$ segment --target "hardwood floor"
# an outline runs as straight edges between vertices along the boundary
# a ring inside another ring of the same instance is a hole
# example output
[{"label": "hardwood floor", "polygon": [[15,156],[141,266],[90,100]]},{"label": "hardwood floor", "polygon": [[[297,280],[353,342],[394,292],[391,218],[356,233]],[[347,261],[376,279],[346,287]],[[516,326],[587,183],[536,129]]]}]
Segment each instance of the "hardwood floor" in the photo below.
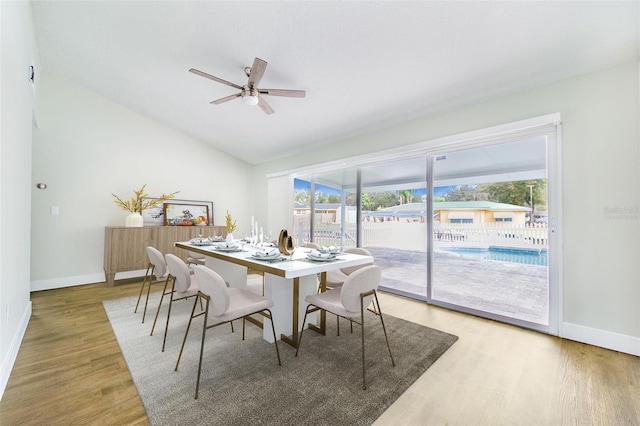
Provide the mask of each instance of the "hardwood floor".
[{"label": "hardwood floor", "polygon": [[[382,312],[458,335],[460,339],[377,420],[378,425],[472,424],[589,425],[640,425],[640,358],[570,341],[443,309],[388,294],[381,294]],[[97,284],[32,293],[33,314],[0,406],[0,425],[146,425],[148,420],[101,303],[105,300],[138,294],[140,282],[112,286]]]}]

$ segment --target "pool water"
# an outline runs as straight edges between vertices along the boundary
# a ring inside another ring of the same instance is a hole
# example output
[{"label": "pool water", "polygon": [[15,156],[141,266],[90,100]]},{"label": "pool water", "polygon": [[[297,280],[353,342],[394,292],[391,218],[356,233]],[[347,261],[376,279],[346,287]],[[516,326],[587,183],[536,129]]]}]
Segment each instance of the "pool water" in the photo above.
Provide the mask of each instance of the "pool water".
[{"label": "pool water", "polygon": [[525,264],[547,266],[547,249],[522,249],[491,246],[487,248],[455,247],[442,248],[443,251],[455,252],[461,255],[461,257],[479,260],[489,260]]}]

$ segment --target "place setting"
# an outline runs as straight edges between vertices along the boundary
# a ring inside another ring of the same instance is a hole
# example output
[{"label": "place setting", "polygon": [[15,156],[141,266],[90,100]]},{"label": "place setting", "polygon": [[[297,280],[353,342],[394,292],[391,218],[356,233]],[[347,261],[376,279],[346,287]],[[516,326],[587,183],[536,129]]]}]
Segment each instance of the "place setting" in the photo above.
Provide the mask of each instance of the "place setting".
[{"label": "place setting", "polygon": [[200,234],[199,236],[188,241],[189,244],[195,246],[210,246],[216,243],[224,242],[225,240],[223,237],[219,236],[214,236],[204,237]]},{"label": "place setting", "polygon": [[308,252],[305,260],[316,262],[329,262],[339,260],[342,253],[341,247],[330,246],[332,247],[322,247],[319,249],[313,249]]},{"label": "place setting", "polygon": [[267,247],[256,250],[248,259],[262,261],[273,262],[287,260],[279,251],[278,247]]},{"label": "place setting", "polygon": [[235,242],[228,243],[226,242],[221,242],[223,243],[214,244],[213,246],[213,250],[218,251],[231,253],[234,252],[238,252],[243,251],[243,246]]}]

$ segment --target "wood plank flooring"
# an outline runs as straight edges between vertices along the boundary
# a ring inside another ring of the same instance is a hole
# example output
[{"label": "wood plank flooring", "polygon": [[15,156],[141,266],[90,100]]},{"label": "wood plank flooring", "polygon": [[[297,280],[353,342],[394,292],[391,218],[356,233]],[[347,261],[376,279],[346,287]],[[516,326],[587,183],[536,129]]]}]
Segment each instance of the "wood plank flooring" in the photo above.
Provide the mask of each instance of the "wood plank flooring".
[{"label": "wood plank flooring", "polygon": [[[460,339],[377,420],[376,425],[425,425],[429,424],[482,425],[640,425],[640,358],[562,339],[455,312],[389,294],[381,294],[382,312],[458,335]],[[32,293],[33,314],[0,406],[1,425],[146,425],[148,420],[101,303],[105,300],[138,294],[140,282],[107,287],[102,283]],[[390,336],[392,345],[402,345]]]}]

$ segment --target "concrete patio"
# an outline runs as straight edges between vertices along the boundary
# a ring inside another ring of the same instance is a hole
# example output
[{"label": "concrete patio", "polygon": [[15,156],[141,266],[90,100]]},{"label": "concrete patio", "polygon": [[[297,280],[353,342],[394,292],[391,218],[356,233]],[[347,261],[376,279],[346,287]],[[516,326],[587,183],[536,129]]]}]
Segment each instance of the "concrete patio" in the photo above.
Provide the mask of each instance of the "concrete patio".
[{"label": "concrete patio", "polygon": [[[547,267],[543,266],[504,262],[468,259],[453,253],[436,250],[434,254],[433,299],[483,311],[541,324],[548,324],[548,290]],[[366,247],[375,258],[375,263],[383,269],[381,287],[396,290],[425,299],[427,270],[426,263],[426,252],[382,247]]]}]

